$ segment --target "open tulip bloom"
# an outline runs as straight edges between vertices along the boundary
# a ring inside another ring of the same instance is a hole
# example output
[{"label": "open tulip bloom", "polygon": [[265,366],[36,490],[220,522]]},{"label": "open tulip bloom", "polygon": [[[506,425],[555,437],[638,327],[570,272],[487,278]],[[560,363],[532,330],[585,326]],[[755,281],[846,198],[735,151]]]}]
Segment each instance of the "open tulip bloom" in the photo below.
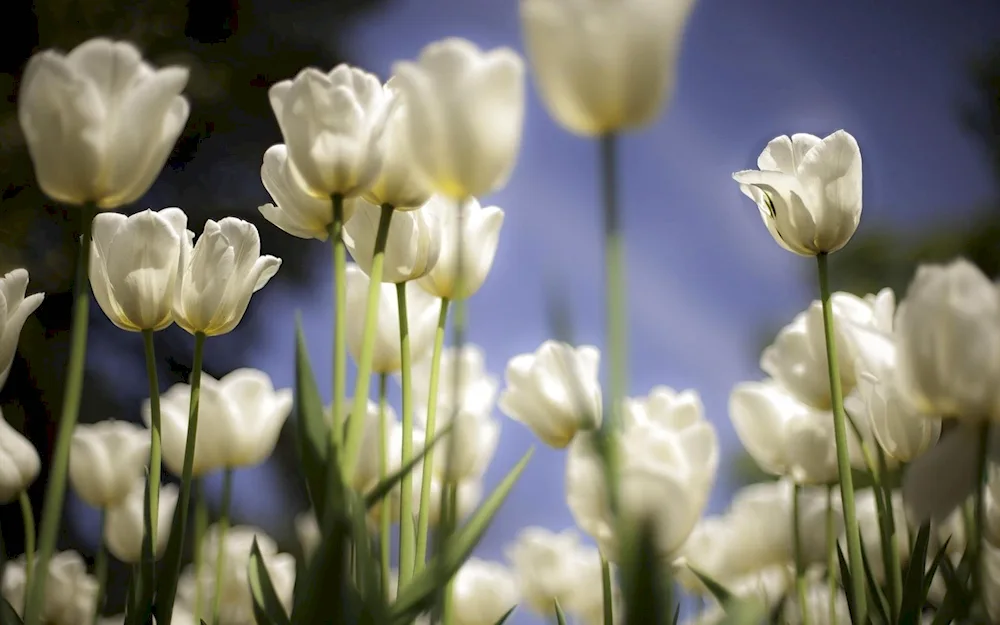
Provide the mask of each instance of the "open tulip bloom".
[{"label": "open tulip bloom", "polygon": [[[263,253],[256,225],[231,215],[192,225],[181,207],[113,212],[140,199],[154,183],[188,118],[187,68],[153,68],[132,43],[92,38],[65,54],[45,49],[31,58],[21,79],[17,113],[40,190],[56,201],[80,206],[83,225],[63,402],[48,468],[21,427],[50,417],[14,403],[0,419],[0,504],[19,501],[25,554],[9,553],[0,578],[0,621],[24,624],[307,625],[330,623],[500,625],[516,608],[562,624],[674,623],[673,581],[705,607],[691,623],[745,622],[739,616],[771,614],[781,623],[808,624],[1000,623],[1000,332],[1000,286],[966,259],[920,266],[899,304],[891,288],[865,295],[831,291],[828,256],[848,245],[860,222],[863,195],[861,147],[851,133],[781,135],[768,142],[752,168],[732,174],[779,247],[816,261],[819,288],[761,352],[759,378],[734,383],[727,414],[744,452],[771,480],[741,488],[722,514],[706,514],[720,464],[720,435],[698,392],[658,384],[643,396],[629,397],[625,234],[621,228],[616,134],[649,126],[672,98],[691,0],[518,0],[529,65],[509,46],[486,50],[456,36],[429,43],[385,80],[358,67],[306,68],[267,92],[282,139],[262,154],[259,215],[289,236],[330,242],[334,293],[330,379],[317,381],[311,360],[324,329],[295,329],[294,383],[276,389],[270,373],[243,366],[215,378],[205,373],[206,338],[237,332],[256,294],[277,274],[282,259]],[[598,146],[605,249],[605,335],[584,346],[536,335],[537,349],[511,356],[502,371],[468,335],[467,300],[488,288],[505,220],[530,220],[529,206],[502,210],[477,199],[513,183],[525,116],[527,70],[554,122]],[[142,339],[149,383],[139,413],[80,424],[91,294],[112,325]],[[510,464],[505,431],[533,439],[564,464],[562,493],[547,479],[533,485],[545,499],[566,501],[574,527],[559,531],[538,527],[538,511],[520,506],[525,528],[504,549],[505,562],[481,560],[473,551],[507,498],[528,495],[515,487],[533,452]],[[248,483],[233,474],[268,462],[287,426],[308,505],[280,512],[293,521],[300,549],[286,554],[262,529],[232,522],[253,509],[233,500]],[[34,314],[44,295],[30,292],[26,268],[5,268],[0,280],[0,389],[40,363]],[[67,483],[79,499],[102,514],[93,552],[56,551]],[[153,334],[175,323],[192,336],[191,378],[161,388]],[[125,614],[105,616],[110,557],[131,566]],[[223,491],[210,510],[199,484],[220,474]],[[46,490],[39,524],[30,489]],[[355,364],[354,395],[348,396],[349,355]],[[16,359],[22,332],[25,342],[27,369]],[[160,484],[163,466],[181,482]]]}]

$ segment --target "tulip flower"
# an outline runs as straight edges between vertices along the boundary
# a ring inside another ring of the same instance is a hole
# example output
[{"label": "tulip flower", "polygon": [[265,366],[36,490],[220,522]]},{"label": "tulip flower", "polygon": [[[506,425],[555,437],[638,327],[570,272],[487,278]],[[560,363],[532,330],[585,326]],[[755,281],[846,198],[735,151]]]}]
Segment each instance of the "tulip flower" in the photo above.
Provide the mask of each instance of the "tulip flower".
[{"label": "tulip flower", "polygon": [[162,169],[188,118],[189,104],[181,94],[188,80],[188,69],[180,67],[155,69],[143,60],[138,49],[130,43],[97,38],[82,43],[66,55],[49,50],[34,55],[29,61],[22,78],[18,104],[18,115],[40,186],[44,193],[57,201],[72,204],[94,203],[100,209],[113,209],[136,201],[148,190]]},{"label": "tulip flower", "polygon": [[232,217],[227,217],[218,222],[207,220],[203,233],[195,245],[188,237],[182,241],[179,270],[174,294],[173,313],[176,322],[188,332],[215,336],[230,332],[241,320],[248,306],[251,295],[265,286],[276,273],[281,263],[281,259],[268,255],[261,256],[259,235],[254,224]]},{"label": "tulip flower", "polygon": [[519,597],[516,580],[508,569],[501,564],[472,557],[467,560],[456,573],[452,585],[452,602],[455,625],[494,625],[512,608],[517,604]]},{"label": "tulip flower", "polygon": [[795,134],[791,138],[783,135],[772,140],[758,158],[758,170],[748,170],[734,173],[733,177],[745,194],[757,203],[763,221],[776,242],[789,251],[804,256],[814,256],[838,251],[850,240],[858,226],[862,209],[862,170],[860,149],[854,137],[842,129],[822,139],[808,134]]},{"label": "tulip flower", "polygon": [[520,14],[528,55],[540,95],[551,115],[566,129],[579,135],[594,136],[646,125],[654,120],[673,91],[684,27],[694,0],[651,1],[647,0],[622,0],[614,2],[599,0],[520,0]]},{"label": "tulip flower", "polygon": [[[444,349],[439,363],[437,408],[438,414],[449,415],[456,410],[477,415],[487,415],[491,413],[495,404],[498,388],[498,379],[485,371],[485,356],[482,348],[473,344],[465,343],[460,350],[452,346]],[[426,407],[430,390],[430,372],[432,364],[430,358],[414,363],[412,370],[418,422],[426,423]],[[458,397],[455,396],[455,367],[458,367]]]},{"label": "tulip flower", "polygon": [[523,62],[516,52],[506,47],[483,52],[467,39],[449,38],[425,46],[416,62],[399,62],[394,65],[395,85],[403,95],[407,112],[410,145],[414,161],[437,193],[456,200],[482,195],[501,188],[510,176],[520,145],[525,106]]},{"label": "tulip flower", "polygon": [[40,470],[40,457],[31,442],[10,425],[6,421],[0,411],[0,504],[8,503],[18,498],[36,479]]},{"label": "tulip flower", "polygon": [[[244,368],[235,370],[218,380],[202,372],[199,413],[201,417],[197,431],[194,454],[193,475],[199,476],[217,469],[255,466],[266,460],[273,451],[282,428],[292,409],[292,394],[290,389],[274,390],[270,378],[262,371]],[[176,475],[182,474],[188,423],[191,388],[188,384],[178,383],[161,396],[163,460],[168,469]],[[143,418],[148,425],[151,421],[150,406],[147,400],[143,407]]]},{"label": "tulip flower", "polygon": [[[45,598],[42,603],[41,622],[47,625],[78,625],[91,622],[97,605],[98,581],[87,572],[86,564],[80,554],[74,551],[65,551],[54,554],[48,561],[48,568],[46,573]],[[7,562],[3,570],[2,586],[2,594],[18,615],[23,617],[25,598],[27,590],[26,564],[24,554],[15,560]],[[34,577],[41,572],[35,570]]]},{"label": "tulip flower", "polygon": [[[363,492],[372,487],[379,479],[379,448],[380,444],[379,431],[380,406],[376,401],[368,400],[366,413],[362,417],[364,427],[358,464],[351,484],[356,491]],[[385,404],[385,417],[389,433],[398,427],[398,417],[391,405]],[[324,413],[327,423],[332,425],[333,413],[332,406],[327,406]],[[341,420],[340,427],[346,430],[346,422],[352,417],[349,411]],[[345,405],[350,410],[353,406],[352,397],[345,400]]]},{"label": "tulip flower", "polygon": [[[482,286],[492,266],[496,253],[500,231],[504,220],[504,212],[496,206],[483,207],[473,198],[469,198],[457,208],[438,198],[432,198],[422,209],[437,218],[440,224],[440,254],[437,262],[418,283],[424,290],[438,297],[454,300],[467,298],[475,294]],[[458,254],[459,246],[457,220],[461,220],[463,241],[461,265]],[[460,267],[462,272],[460,285],[458,272]]]},{"label": "tulip flower", "polygon": [[375,75],[341,63],[328,73],[312,68],[302,69],[293,80],[284,80],[273,85],[269,91],[270,102],[287,147],[287,154],[294,172],[312,196],[327,199],[335,193],[346,197],[363,193],[377,175],[382,166],[384,144],[381,139],[388,117],[392,113],[394,98]]},{"label": "tulip flower", "polygon": [[[566,615],[581,625],[604,625],[604,594],[596,589],[602,589],[603,581],[603,566],[601,556],[598,550],[588,546],[581,546],[571,556],[574,580],[570,591],[559,603]],[[611,599],[615,625],[626,623],[620,587],[617,583],[615,569],[611,566]]]},{"label": "tulip flower", "polygon": [[[423,277],[437,264],[440,255],[443,236],[442,225],[434,212],[420,207],[393,215],[388,231],[381,282],[398,284]],[[358,197],[347,202],[353,215],[344,227],[344,242],[355,262],[367,275],[371,275],[376,240],[380,219],[380,208]]]},{"label": "tulip flower", "polygon": [[110,420],[89,424],[76,425],[72,439],[69,466],[69,476],[71,484],[78,495],[90,505],[100,509],[118,506],[125,500],[133,488],[135,480],[143,477],[149,460],[150,438],[148,431],[139,425],[125,421]]},{"label": "tulip flower", "polygon": [[452,431],[444,436],[438,444],[438,452],[434,459],[434,471],[439,478],[447,482],[456,483],[464,481],[481,479],[494,455],[500,436],[500,423],[488,414],[478,414],[470,412],[460,412],[455,415],[446,412],[441,414],[442,419],[441,424],[442,428],[453,422]]},{"label": "tulip flower", "polygon": [[[548,619],[553,613],[555,600],[562,603],[573,594],[577,580],[576,569],[578,552],[582,550],[577,533],[571,529],[558,533],[539,527],[529,527],[521,530],[514,543],[505,547],[505,556],[510,562],[518,583],[523,604]],[[596,550],[590,548],[594,558],[600,561]]]},{"label": "tulip flower", "polygon": [[[284,144],[272,145],[265,153],[261,170],[261,181],[274,202],[259,206],[258,210],[266,219],[282,230],[296,237],[307,239],[313,238],[324,241],[328,238],[328,229],[333,220],[332,204],[328,198],[317,198],[312,195],[294,169],[288,156],[288,149]],[[349,219],[354,206],[349,203],[343,206],[345,220]]]},{"label": "tulip flower", "polygon": [[0,277],[0,388],[2,388],[9,374],[14,359],[21,330],[28,316],[38,308],[44,297],[40,292],[26,297],[26,290],[28,283],[28,272],[23,269],[16,269]]},{"label": "tulip flower", "polygon": [[[109,552],[120,561],[131,564],[138,564],[142,556],[142,544],[144,537],[145,493],[146,481],[143,477],[135,481],[125,500],[108,510],[103,530],[104,542]],[[154,547],[154,558],[162,557],[168,540],[175,508],[178,498],[178,489],[176,485],[152,486],[160,488],[158,510],[158,518],[152,522],[156,523],[156,543]]]},{"label": "tulip flower", "polygon": [[595,346],[586,346],[575,348],[565,343],[547,340],[533,353],[517,355],[508,362],[505,375],[507,388],[502,391],[499,401],[500,410],[509,417],[526,425],[545,443],[556,448],[567,447],[579,430],[593,429],[600,426],[602,398],[598,375],[600,353]]}]

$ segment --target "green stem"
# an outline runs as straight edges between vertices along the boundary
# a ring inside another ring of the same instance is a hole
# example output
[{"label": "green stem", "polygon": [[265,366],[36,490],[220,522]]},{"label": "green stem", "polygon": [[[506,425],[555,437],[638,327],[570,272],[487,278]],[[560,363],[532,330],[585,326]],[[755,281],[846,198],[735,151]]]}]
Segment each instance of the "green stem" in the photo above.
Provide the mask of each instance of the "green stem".
[{"label": "green stem", "polygon": [[[413,417],[410,343],[405,283],[397,283],[396,287],[399,321],[399,333],[401,354],[402,424],[401,466],[405,466],[413,457]],[[414,570],[413,497],[412,471],[403,476],[401,483],[399,534],[400,553],[399,566],[399,588],[401,589],[409,582]]]},{"label": "green stem", "polygon": [[[42,516],[37,562],[39,570],[47,571],[49,561],[54,551],[58,536],[65,494],[71,439],[78,417],[85,371],[87,336],[89,317],[89,262],[93,219],[96,209],[88,204],[81,209],[82,233],[78,253],[73,303],[71,342],[62,408]],[[43,574],[36,577],[28,588],[24,624],[29,625],[39,625],[48,575]]]},{"label": "green stem", "polygon": [[380,218],[375,242],[366,306],[361,351],[357,368],[357,375],[351,417],[348,422],[343,469],[346,483],[352,483],[360,452],[366,411],[373,356],[386,242],[393,213],[393,206],[384,203],[381,208]]},{"label": "green stem", "polygon": [[806,582],[806,569],[803,557],[801,541],[801,485],[795,483],[793,489],[793,509],[792,513],[793,529],[793,545],[797,595],[801,616],[801,625],[809,625],[810,618],[807,601]]},{"label": "green stem", "polygon": [[[379,547],[382,584],[386,594],[386,599],[390,600],[388,583],[391,573],[391,554],[390,550],[391,536],[391,520],[389,496],[381,503],[380,516],[380,542]],[[379,481],[384,480],[388,474],[388,443],[387,402],[387,375],[383,373],[379,377],[379,442],[378,459]]]},{"label": "green stem", "polygon": [[193,543],[194,547],[195,589],[195,604],[193,608],[193,623],[201,623],[201,609],[204,601],[203,592],[202,573],[204,565],[204,550],[202,546],[203,540],[208,528],[208,510],[202,481],[198,479],[197,490],[197,498],[195,510]]},{"label": "green stem", "polygon": [[100,616],[104,601],[107,580],[108,556],[104,536],[104,529],[106,521],[106,509],[102,508],[100,514],[100,524],[101,530],[97,553],[95,559],[95,575],[98,585],[95,604],[95,612],[93,616],[92,622],[96,623]]},{"label": "green stem", "polygon": [[884,451],[878,446],[879,471],[876,481],[875,488],[881,491],[882,507],[884,514],[879,510],[883,517],[880,521],[880,527],[884,528],[882,542],[887,544],[884,548],[884,557],[890,582],[889,587],[891,595],[890,609],[892,622],[897,622],[902,605],[903,588],[902,569],[899,546],[896,537],[895,513],[893,505],[891,488],[887,485],[888,475],[888,470]]},{"label": "green stem", "polygon": [[[425,440],[432,440],[436,432],[436,420],[440,367],[450,300],[446,298],[441,299],[438,322],[433,349],[429,381],[427,414],[425,428]],[[430,496],[432,477],[432,470],[435,448],[431,447],[424,456],[422,467],[422,476],[416,541],[415,572],[423,568],[426,559],[429,530],[430,506]]]},{"label": "green stem", "polygon": [[838,361],[826,253],[821,253],[817,257],[819,283],[821,295],[829,378],[834,421],[835,439],[848,553],[848,563],[851,574],[851,592],[856,611],[857,622],[866,622],[867,612],[866,581],[862,557],[859,528],[857,522],[854,490],[847,439],[846,420]]},{"label": "green stem", "polygon": [[26,570],[25,569],[26,578],[29,583],[32,580],[35,555],[35,525],[34,516],[30,499],[26,491],[22,491],[19,495],[19,500],[23,521],[24,531]]},{"label": "green stem", "polygon": [[[445,484],[442,490],[445,501],[443,509],[444,516],[443,525],[446,529],[446,533],[450,535],[456,525],[458,516],[458,511],[457,484],[449,482]],[[454,611],[452,597],[453,583],[453,579],[447,581],[447,583],[444,589],[442,616],[441,621],[442,625],[453,625],[454,619]]]},{"label": "green stem", "polygon": [[158,379],[156,365],[153,335],[153,330],[144,330],[142,334],[144,343],[146,367],[149,386],[150,412],[150,432],[151,438],[149,468],[149,510],[151,541],[155,551],[157,543],[158,515],[158,505],[162,467],[161,430],[161,416]]},{"label": "green stem", "polygon": [[347,353],[346,340],[346,248],[343,238],[343,203],[344,199],[341,194],[335,194],[331,197],[333,214],[333,219],[329,228],[329,234],[333,256],[333,282],[335,315],[334,320],[332,409],[331,442],[336,449],[340,449],[343,436],[343,414],[346,390]]},{"label": "green stem", "polygon": [[603,554],[601,554],[602,585],[603,605],[603,621],[604,625],[614,625],[613,604],[613,589],[610,564]]},{"label": "green stem", "polygon": [[982,601],[983,575],[981,562],[984,538],[983,527],[985,519],[985,483],[988,478],[988,457],[990,433],[990,421],[985,421],[980,427],[980,434],[977,452],[977,465],[976,482],[974,498],[974,515],[973,532],[970,536],[970,546],[972,550],[972,557],[970,563],[971,571],[972,599],[977,602]]},{"label": "green stem", "polygon": [[229,525],[229,519],[231,499],[233,468],[225,467],[223,477],[223,487],[220,514],[217,523],[218,532],[217,537],[218,545],[217,545],[215,579],[211,617],[212,625],[218,625],[222,593],[217,590],[221,588],[225,562],[225,540]]},{"label": "green stem", "polygon": [[835,519],[833,503],[834,486],[827,486],[826,514],[826,536],[827,558],[827,578],[829,598],[829,624],[837,623],[836,615],[839,562],[837,551],[837,536],[835,530]]}]

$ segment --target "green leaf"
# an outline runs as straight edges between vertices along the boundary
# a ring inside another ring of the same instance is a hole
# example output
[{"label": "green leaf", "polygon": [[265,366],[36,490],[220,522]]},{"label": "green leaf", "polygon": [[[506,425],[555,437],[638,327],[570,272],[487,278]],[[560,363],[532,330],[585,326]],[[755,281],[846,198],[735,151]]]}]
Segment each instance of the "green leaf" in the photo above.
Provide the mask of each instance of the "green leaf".
[{"label": "green leaf", "polygon": [[9,602],[4,597],[0,597],[0,625],[23,625],[23,622]]},{"label": "green leaf", "polygon": [[711,577],[688,565],[689,570],[702,582],[717,601],[724,607],[732,601],[733,596],[725,587]]},{"label": "green leaf", "polygon": [[925,522],[919,529],[909,560],[909,566],[904,581],[899,624],[919,625],[921,612],[925,603],[926,595],[925,573],[924,569],[930,535],[930,522]]},{"label": "green leaf", "polygon": [[297,444],[302,468],[306,478],[307,489],[318,519],[323,519],[325,486],[329,472],[328,461],[330,443],[330,427],[327,422],[322,401],[315,380],[309,358],[300,317],[296,319],[295,386],[295,405]]},{"label": "green leaf", "polygon": [[926,597],[929,592],[930,587],[941,564],[943,559],[947,557],[947,549],[952,537],[949,536],[945,541],[935,556],[931,564],[927,569],[925,574],[923,596]]},{"label": "green leaf", "polygon": [[871,569],[865,546],[863,534],[861,537],[861,552],[863,567],[867,582],[868,594],[871,599],[870,604],[874,606],[875,610],[870,616],[879,618],[881,623],[888,624],[892,622],[889,616],[889,603],[887,598],[882,589],[881,585],[876,581]]},{"label": "green leaf", "polygon": [[[840,577],[843,588],[848,589],[852,588],[852,580],[850,568],[838,541],[836,545],[838,559],[840,570]],[[845,592],[848,608],[852,623],[858,622],[857,611],[857,607],[854,600],[854,592]]]},{"label": "green leaf", "polygon": [[566,619],[562,609],[557,598],[554,601],[554,609],[557,625],[566,625]]},{"label": "green leaf", "polygon": [[719,625],[757,625],[767,614],[767,610],[763,603],[759,601],[751,599],[735,599],[724,605],[725,616]]},{"label": "green leaf", "polygon": [[257,625],[290,625],[290,621],[272,583],[255,536],[252,545],[248,569],[249,584],[252,597],[254,614]]},{"label": "green leaf", "polygon": [[406,464],[380,481],[365,494],[364,499],[365,508],[370,510],[389,494],[395,486],[421,462],[428,451],[434,447],[452,428],[452,424],[449,423],[438,431],[428,444]]},{"label": "green leaf", "polygon": [[441,584],[441,579],[450,579],[463,563],[476,546],[501,505],[520,476],[533,453],[533,449],[528,451],[469,519],[463,527],[454,534],[438,555],[430,561],[427,565],[400,593],[391,609],[392,622],[400,625],[411,623],[414,618],[431,607],[434,593]]},{"label": "green leaf", "polygon": [[355,565],[358,577],[358,583],[366,617],[370,618],[373,623],[383,623],[387,622],[388,607],[383,589],[383,584],[387,584],[389,580],[380,580],[380,569],[377,558],[372,557],[371,542],[371,537],[368,531],[367,522],[365,514],[367,509],[361,499],[354,494],[349,505],[352,514],[354,543],[355,547]]},{"label": "green leaf", "polygon": [[516,605],[510,608],[494,625],[504,625],[508,619],[518,606]]}]

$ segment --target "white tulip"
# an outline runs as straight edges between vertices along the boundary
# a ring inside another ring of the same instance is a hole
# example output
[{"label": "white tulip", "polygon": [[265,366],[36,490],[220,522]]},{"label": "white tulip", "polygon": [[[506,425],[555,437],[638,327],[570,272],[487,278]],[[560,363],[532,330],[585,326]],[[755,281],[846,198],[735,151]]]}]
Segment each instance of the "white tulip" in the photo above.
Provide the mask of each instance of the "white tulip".
[{"label": "white tulip", "polygon": [[[443,237],[441,223],[433,212],[419,208],[407,211],[394,211],[389,228],[385,249],[382,283],[399,283],[417,279],[426,275],[438,263]],[[381,217],[381,209],[361,198],[348,200],[353,215],[344,227],[344,241],[354,260],[367,275],[371,274],[377,234]]]},{"label": "white tulip", "polygon": [[[141,477],[134,482],[133,487],[124,501],[107,510],[103,532],[105,545],[110,553],[120,561],[131,564],[138,564],[142,556],[142,546],[144,535],[145,501],[146,479]],[[175,508],[178,498],[178,488],[174,485],[156,485],[160,488],[156,524],[156,545],[154,545],[154,558],[162,557],[168,540]]]},{"label": "white tulip", "polygon": [[732,174],[743,192],[757,203],[762,219],[775,240],[785,249],[805,257],[837,251],[846,245],[857,229],[862,209],[862,162],[860,149],[854,137],[845,131],[839,130],[823,139],[809,134],[795,134],[790,138],[784,135],[771,140],[758,159],[758,170],[747,170]]},{"label": "white tulip", "polygon": [[172,306],[181,246],[187,235],[187,217],[180,208],[167,208],[157,212],[147,210],[128,217],[117,213],[98,214],[93,221],[93,236],[90,253],[89,277],[95,298],[107,317],[118,327],[129,331],[160,330],[172,324]]},{"label": "white tulip", "polygon": [[173,313],[176,323],[191,334],[200,333],[213,337],[230,332],[243,318],[252,294],[263,288],[276,273],[281,264],[281,259],[268,255],[261,256],[259,234],[254,224],[232,217],[227,217],[218,222],[207,219],[203,233],[195,245],[190,238],[184,240],[181,249],[179,272],[174,294]]},{"label": "white tulip", "polygon": [[16,269],[0,277],[0,388],[2,388],[8,376],[13,363],[21,330],[28,316],[38,308],[45,296],[41,293],[37,293],[25,298],[28,281],[28,272],[23,269]]},{"label": "white tulip", "polygon": [[[257,209],[268,221],[287,233],[300,238],[309,239],[313,238],[324,241],[329,237],[328,229],[333,220],[332,200],[327,197],[315,197],[310,193],[294,170],[288,155],[288,148],[283,144],[272,145],[265,153],[261,170],[261,181],[275,203],[260,205]],[[351,217],[352,204],[344,202],[343,206],[345,222]]]},{"label": "white tulip", "polygon": [[[275,390],[268,375],[258,370],[245,368],[235,370],[217,381],[206,373],[202,373],[198,424],[192,472],[196,477],[217,469],[255,466],[263,462],[272,454],[281,430],[292,409],[292,393],[290,389]],[[160,397],[163,459],[168,469],[178,476],[182,473],[187,435],[191,386],[178,382]],[[152,422],[148,399],[143,406],[143,419],[148,425]]]},{"label": "white tulip", "polygon": [[[41,604],[40,620],[47,625],[79,625],[90,622],[95,612],[99,584],[95,578],[87,573],[86,565],[82,557],[75,550],[54,553],[48,562],[47,580],[45,586],[45,597]],[[27,587],[26,564],[23,554],[15,560],[7,562],[3,570],[2,587],[2,595],[10,604],[18,615],[23,617]],[[40,571],[35,570],[33,575],[38,576]]]},{"label": "white tulip", "polygon": [[526,425],[545,443],[556,448],[567,447],[579,430],[593,429],[600,426],[602,415],[602,397],[598,374],[600,353],[594,346],[574,347],[568,344],[549,340],[545,342],[533,353],[517,355],[509,361],[505,372],[506,388],[502,391],[499,401],[500,410],[509,417]]},{"label": "white tulip", "polygon": [[19,497],[37,477],[40,470],[40,459],[37,451],[30,441],[8,423],[0,411],[0,504],[8,503]]},{"label": "white tulip", "polygon": [[[504,219],[504,212],[496,206],[482,207],[475,198],[469,198],[459,205],[454,204],[435,196],[421,209],[437,218],[440,225],[440,252],[438,260],[427,275],[418,282],[426,291],[438,297],[452,299],[465,299],[475,294],[482,286],[493,264]],[[458,234],[456,221],[462,219],[463,250],[461,264],[461,277],[459,277]]]},{"label": "white tulip", "polygon": [[[487,415],[491,413],[495,404],[499,381],[485,370],[485,354],[480,346],[466,342],[460,350],[453,346],[446,347],[442,352],[439,364],[437,401],[437,415],[449,415],[458,410],[478,415]],[[426,411],[430,388],[430,372],[432,365],[431,358],[414,363],[411,370],[417,421],[426,426]],[[456,400],[455,379],[458,373],[458,389]]]},{"label": "white tulip", "polygon": [[[795,577],[794,567],[788,566],[772,566],[727,583],[726,588],[733,597],[741,599],[759,602],[765,609],[773,610],[781,605],[781,601],[792,591]],[[709,606],[693,619],[686,621],[686,625],[719,625],[725,621],[726,614],[722,606],[711,597],[706,597],[709,602]]]},{"label": "white tulip", "polygon": [[269,98],[285,142],[294,173],[299,176],[311,194],[319,198],[328,198],[335,193],[348,197],[362,193],[374,179],[382,165],[384,147],[381,137],[394,104],[393,94],[386,90],[375,75],[341,63],[328,73],[312,68],[302,69],[294,79],[281,81],[270,88]]},{"label": "white tulip", "polygon": [[508,47],[483,52],[467,39],[449,38],[425,46],[416,62],[399,62],[394,65],[395,84],[404,97],[412,156],[436,193],[455,199],[484,195],[503,186],[509,178],[520,146],[525,104],[524,67],[519,55]]},{"label": "white tulip", "polygon": [[898,381],[902,390],[923,413],[975,421],[998,417],[996,382],[1000,377],[1000,291],[977,267],[961,258],[946,265],[924,265],[919,268],[898,310],[895,322],[895,339],[898,351]]},{"label": "white tulip", "polygon": [[[581,549],[578,536],[572,529],[557,533],[540,527],[528,527],[521,531],[514,542],[505,548],[505,556],[510,562],[518,582],[523,604],[538,614],[548,618],[552,616],[556,599],[562,604],[574,593],[577,576],[578,553]],[[594,549],[594,559],[600,558]],[[598,587],[593,592],[601,592]]]},{"label": "white tulip", "polygon": [[[584,545],[575,551],[572,558],[575,579],[571,590],[560,604],[567,616],[576,617],[581,625],[603,625],[604,621],[603,572],[602,561],[598,550]],[[612,605],[615,624],[624,623],[625,619],[620,588],[617,584],[615,570],[611,567]]]},{"label": "white tulip", "polygon": [[493,625],[518,603],[519,595],[516,580],[510,571],[501,564],[472,557],[467,560],[456,573],[452,583],[452,601],[454,621],[455,625]]},{"label": "white tulip", "polygon": [[[395,285],[382,283],[376,316],[376,336],[372,360],[372,372],[377,373],[393,373],[401,370],[402,360],[400,348],[399,309]],[[405,289],[411,357],[414,361],[424,359],[432,347],[440,308],[440,301],[423,292],[415,283],[406,283]],[[367,296],[370,279],[357,264],[349,263],[346,272],[347,309],[354,312],[346,317],[348,350],[356,361],[360,359],[367,306]]]},{"label": "white tulip", "polygon": [[[369,399],[364,420],[364,427],[358,463],[354,476],[352,485],[354,489],[360,492],[366,491],[379,481],[380,416],[378,403]],[[395,428],[400,427],[396,412],[387,402],[385,408],[386,430],[391,435]],[[350,411],[354,408],[352,398],[347,398],[344,403],[345,409],[340,426],[346,430],[346,424],[351,417]],[[332,405],[325,408],[325,416],[328,424],[332,424],[333,414]]]},{"label": "white tulip", "polygon": [[18,106],[18,116],[41,189],[54,200],[72,204],[95,203],[100,209],[112,209],[136,201],[146,192],[162,169],[188,118],[189,104],[181,94],[188,80],[188,69],[174,66],[157,70],[143,60],[138,49],[130,43],[96,38],[80,44],[65,56],[49,49],[34,55],[29,61],[22,78]]},{"label": "white tulip", "polygon": [[144,477],[149,460],[151,439],[149,431],[137,424],[125,421],[109,420],[90,424],[77,424],[73,432],[69,462],[69,477],[71,485],[81,499],[93,507],[102,509],[118,506],[127,498],[134,485],[135,480]]},{"label": "white tulip", "polygon": [[673,91],[683,30],[694,1],[690,0],[664,2],[653,0],[622,0],[614,3],[596,0],[520,0],[520,12],[529,58],[541,96],[551,115],[565,128],[577,134],[593,136],[646,125],[655,119]]},{"label": "white tulip", "polygon": [[455,483],[481,479],[494,455],[500,437],[500,423],[488,414],[478,414],[470,412],[461,412],[454,416],[450,413],[442,413],[440,424],[442,428],[453,423],[452,430],[437,443],[433,469],[437,477],[447,482]]},{"label": "white tulip", "polygon": [[783,609],[782,622],[788,625],[799,625],[804,622],[814,625],[851,625],[852,621],[846,596],[842,587],[838,585],[832,598],[833,608],[833,616],[831,620],[831,592],[828,584],[824,581],[814,581],[806,584],[805,609],[808,618],[803,621],[803,611],[799,604],[797,593],[790,593]]}]

